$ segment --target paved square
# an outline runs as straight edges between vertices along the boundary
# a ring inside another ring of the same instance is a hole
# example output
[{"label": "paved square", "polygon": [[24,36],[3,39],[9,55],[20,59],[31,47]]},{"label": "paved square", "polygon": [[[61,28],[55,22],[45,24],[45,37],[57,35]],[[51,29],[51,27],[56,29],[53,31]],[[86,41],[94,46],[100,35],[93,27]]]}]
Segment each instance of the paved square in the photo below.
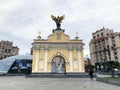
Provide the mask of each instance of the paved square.
[{"label": "paved square", "polygon": [[90,81],[89,78],[26,78],[23,76],[0,76],[0,90],[119,90],[120,88],[119,86],[112,85],[100,82],[95,81],[97,80]]}]

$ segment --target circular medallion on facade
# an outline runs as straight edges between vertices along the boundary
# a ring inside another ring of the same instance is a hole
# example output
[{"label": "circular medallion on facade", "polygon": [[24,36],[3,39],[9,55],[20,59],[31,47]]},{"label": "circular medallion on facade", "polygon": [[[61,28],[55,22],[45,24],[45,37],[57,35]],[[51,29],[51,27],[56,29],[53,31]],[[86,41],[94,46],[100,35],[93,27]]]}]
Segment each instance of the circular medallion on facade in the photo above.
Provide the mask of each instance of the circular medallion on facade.
[{"label": "circular medallion on facade", "polygon": [[61,55],[60,51],[59,53],[58,51],[57,55]]},{"label": "circular medallion on facade", "polygon": [[57,38],[59,41],[61,38],[61,33],[57,33],[56,39]]}]

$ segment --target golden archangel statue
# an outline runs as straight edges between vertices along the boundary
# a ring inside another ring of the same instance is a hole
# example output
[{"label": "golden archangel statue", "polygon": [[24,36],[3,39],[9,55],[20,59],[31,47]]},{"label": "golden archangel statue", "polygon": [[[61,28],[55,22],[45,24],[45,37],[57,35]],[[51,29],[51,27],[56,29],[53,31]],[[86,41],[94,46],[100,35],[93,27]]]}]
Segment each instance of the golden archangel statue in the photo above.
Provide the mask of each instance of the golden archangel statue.
[{"label": "golden archangel statue", "polygon": [[56,24],[57,28],[59,28],[59,30],[62,22],[62,21],[65,17],[65,15],[54,17],[56,16],[51,15],[52,20],[54,20]]}]

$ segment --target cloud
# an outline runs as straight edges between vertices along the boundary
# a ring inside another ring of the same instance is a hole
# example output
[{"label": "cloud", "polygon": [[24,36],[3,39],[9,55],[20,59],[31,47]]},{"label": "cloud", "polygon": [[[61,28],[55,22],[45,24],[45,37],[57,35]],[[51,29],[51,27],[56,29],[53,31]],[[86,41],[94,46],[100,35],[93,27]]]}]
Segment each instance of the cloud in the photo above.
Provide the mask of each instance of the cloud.
[{"label": "cloud", "polygon": [[9,1],[5,0],[1,0],[0,3],[0,11],[4,12],[8,12],[14,10],[20,6],[21,6],[23,2],[21,1],[23,0],[11,0]]},{"label": "cloud", "polygon": [[120,14],[119,9],[120,11],[120,1],[118,0],[97,0],[93,1],[87,0],[49,0],[51,1],[45,0],[18,0],[0,0],[0,39],[7,39],[12,41],[17,45],[20,47],[20,53],[22,54],[27,52],[28,53],[31,47],[31,44],[33,41],[37,36],[38,31],[42,32],[41,36],[43,37],[41,38],[47,38],[48,35],[52,33],[52,29],[56,27],[54,22],[52,21],[50,16],[51,14],[56,15],[56,16],[65,14],[65,18],[62,23],[62,28],[66,29],[65,30],[65,33],[69,35],[72,38],[74,38],[76,32],[80,32],[79,33],[80,38],[84,40],[85,46],[85,57],[87,53],[88,55],[89,49],[89,42],[91,37],[92,37],[91,33],[96,31],[97,30],[102,28],[103,26],[107,28],[114,29],[115,31],[119,31],[119,29],[120,17],[119,19]]}]

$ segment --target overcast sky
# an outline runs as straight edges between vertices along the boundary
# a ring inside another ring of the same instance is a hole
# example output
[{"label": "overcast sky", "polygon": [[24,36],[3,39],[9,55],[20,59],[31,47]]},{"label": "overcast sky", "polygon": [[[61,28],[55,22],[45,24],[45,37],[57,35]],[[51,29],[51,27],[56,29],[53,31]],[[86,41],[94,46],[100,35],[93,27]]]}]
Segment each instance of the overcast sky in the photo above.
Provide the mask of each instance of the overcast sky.
[{"label": "overcast sky", "polygon": [[89,55],[89,42],[92,37],[92,33],[104,27],[107,28],[112,29],[115,31],[120,31],[120,0],[0,0],[0,40],[6,40],[13,41],[14,45],[14,46],[18,46],[20,49],[20,54],[23,54],[30,53],[31,44],[36,37],[38,36],[38,32],[41,31],[41,35],[43,39],[47,39],[47,35],[52,34],[52,29],[55,29],[56,27],[55,23],[52,20],[50,16],[52,14],[56,16],[60,16],[64,14],[65,14],[65,18],[62,23],[62,28],[65,29],[65,34],[69,35],[72,39],[76,36],[75,32],[79,32],[79,36],[81,40],[82,39],[85,44],[84,48],[84,56]]}]

